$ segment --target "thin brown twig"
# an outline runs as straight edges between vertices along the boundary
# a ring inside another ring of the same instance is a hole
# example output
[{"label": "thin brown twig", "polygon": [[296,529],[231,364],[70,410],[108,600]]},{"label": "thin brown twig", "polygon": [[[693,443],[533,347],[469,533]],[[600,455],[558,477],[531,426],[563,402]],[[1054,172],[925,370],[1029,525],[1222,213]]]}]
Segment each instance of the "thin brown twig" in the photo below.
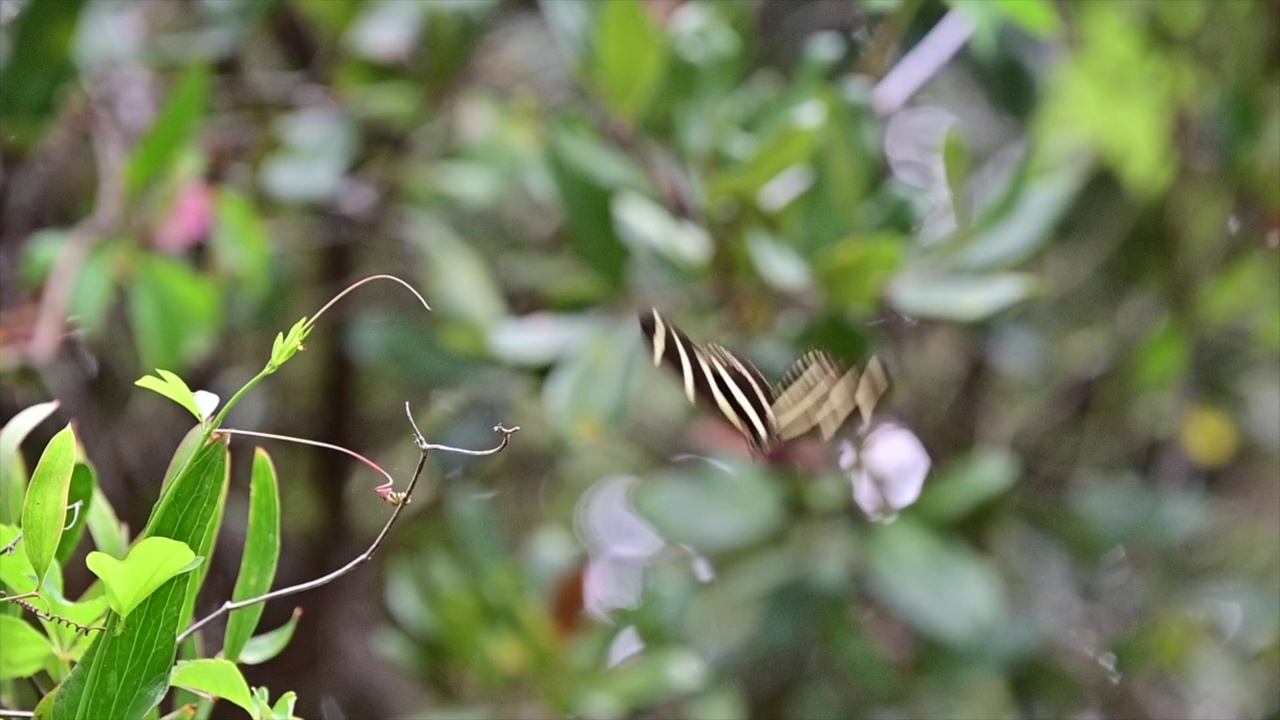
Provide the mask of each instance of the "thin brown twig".
[{"label": "thin brown twig", "polygon": [[470,455],[486,455],[498,453],[507,447],[510,436],[520,429],[498,425],[493,429],[502,436],[499,445],[489,450],[478,451],[426,443],[415,426],[415,441],[421,451],[419,459],[409,483],[403,494],[403,501],[397,504],[381,530],[367,549],[342,567],[323,576],[307,582],[273,591],[260,596],[239,601],[227,601],[215,611],[189,627],[178,636],[177,640],[179,644],[208,623],[228,612],[314,589],[336,580],[372,558],[387,536],[404,509],[420,477],[430,451],[435,450]]}]

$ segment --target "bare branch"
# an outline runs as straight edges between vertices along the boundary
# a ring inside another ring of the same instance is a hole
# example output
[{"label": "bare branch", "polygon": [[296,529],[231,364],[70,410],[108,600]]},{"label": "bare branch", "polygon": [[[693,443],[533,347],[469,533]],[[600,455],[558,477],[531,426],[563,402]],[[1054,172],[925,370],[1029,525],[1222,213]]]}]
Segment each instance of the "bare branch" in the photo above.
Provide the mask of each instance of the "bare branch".
[{"label": "bare branch", "polygon": [[367,549],[342,567],[323,576],[307,582],[273,591],[260,596],[235,602],[227,601],[215,611],[186,629],[178,637],[179,644],[213,620],[228,612],[314,589],[329,583],[347,574],[360,565],[370,560],[382,544],[404,509],[420,477],[430,451],[437,450],[472,455],[489,455],[500,451],[508,445],[510,436],[520,428],[509,429],[499,424],[494,430],[502,436],[498,446],[491,450],[476,451],[426,443],[415,428],[415,440],[421,451],[419,459],[407,488],[403,493],[394,493],[399,499],[386,523]]}]

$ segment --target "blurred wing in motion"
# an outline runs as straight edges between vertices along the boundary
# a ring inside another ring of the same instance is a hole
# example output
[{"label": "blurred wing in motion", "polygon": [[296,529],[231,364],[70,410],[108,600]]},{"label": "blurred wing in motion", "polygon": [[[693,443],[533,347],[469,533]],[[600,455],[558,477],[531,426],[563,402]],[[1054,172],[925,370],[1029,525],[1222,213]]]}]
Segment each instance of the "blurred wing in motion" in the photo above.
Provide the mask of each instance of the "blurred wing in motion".
[{"label": "blurred wing in motion", "polygon": [[868,424],[875,406],[889,386],[887,376],[878,357],[873,356],[861,374],[856,367],[842,374],[840,366],[825,352],[810,352],[803,356],[784,377],[773,407],[778,437],[785,441],[802,435],[817,426],[824,440],[830,440],[856,408],[860,409],[863,422]]},{"label": "blurred wing in motion", "polygon": [[655,309],[640,315],[642,333],[652,349],[654,366],[665,364],[680,377],[686,397],[692,403],[700,401],[716,410],[746,437],[756,451],[763,453],[777,442],[773,412],[773,390],[756,368],[724,347],[712,343],[705,348],[697,346],[685,334],[668,322]]}]

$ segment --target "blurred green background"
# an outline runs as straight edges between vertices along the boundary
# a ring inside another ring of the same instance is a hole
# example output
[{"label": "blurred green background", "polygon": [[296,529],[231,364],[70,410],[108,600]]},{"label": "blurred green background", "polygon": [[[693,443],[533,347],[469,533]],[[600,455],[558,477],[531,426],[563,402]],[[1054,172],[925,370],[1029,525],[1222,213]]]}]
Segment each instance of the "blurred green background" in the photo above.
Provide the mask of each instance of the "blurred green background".
[{"label": "blurred green background", "polygon": [[[226,397],[262,366],[274,335],[363,275],[394,272],[424,291],[433,314],[390,283],[365,287],[322,319],[304,354],[237,407],[230,426],[334,442],[370,456],[405,480],[417,458],[403,406],[409,400],[429,440],[484,448],[496,422],[523,426],[507,452],[488,459],[433,456],[409,516],[374,562],[329,587],[266,608],[264,630],[305,609],[294,643],[274,662],[246,669],[251,684],[298,692],[302,717],[1278,717],[1280,692],[1280,3],[1225,0],[688,1],[3,0],[0,57],[0,422],[34,402],[60,398],[122,519],[140,529],[189,417],[132,381],[159,366]],[[723,422],[686,406],[674,378],[649,366],[634,312],[655,305],[698,340],[724,342],[777,378],[799,351],[818,346],[853,360],[880,353],[895,381],[884,411],[919,435],[935,462],[920,502],[887,526],[864,520],[834,464],[803,472],[751,464]],[[379,479],[339,455],[273,442],[283,488],[285,535],[278,585],[304,581],[341,565],[367,545],[388,511],[370,490]],[[630,475],[631,499],[662,548],[625,564],[639,602],[604,619],[580,614],[583,550],[574,511],[593,486]],[[231,595],[247,503],[249,444],[239,439],[231,501],[201,606],[209,610]],[[633,660],[607,669],[608,647],[625,627],[646,645]],[[726,468],[681,454],[729,459]]]}]

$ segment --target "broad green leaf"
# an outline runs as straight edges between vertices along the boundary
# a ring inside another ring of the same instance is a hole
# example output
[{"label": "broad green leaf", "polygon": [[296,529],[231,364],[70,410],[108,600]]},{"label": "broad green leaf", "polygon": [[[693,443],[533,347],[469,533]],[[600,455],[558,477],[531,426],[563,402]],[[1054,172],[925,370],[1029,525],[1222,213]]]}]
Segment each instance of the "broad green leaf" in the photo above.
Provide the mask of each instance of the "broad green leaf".
[{"label": "broad green leaf", "polygon": [[20,451],[20,445],[31,431],[59,408],[59,401],[53,400],[25,408],[14,415],[0,431],[0,523],[17,523],[20,519],[27,479],[25,467]]},{"label": "broad green leaf", "polygon": [[994,273],[983,275],[959,275],[941,276],[920,272],[902,274],[889,285],[889,298],[896,309],[907,316],[957,322],[980,322],[1027,299],[1039,291],[1040,283],[1036,277],[1025,273]]},{"label": "broad green leaf", "polygon": [[[273,463],[264,449],[256,448],[251,480],[249,517],[241,565],[232,597],[233,602],[259,596],[269,591],[274,579],[280,552],[280,506],[277,476]],[[239,661],[241,653],[256,628],[264,606],[259,604],[233,611],[227,623],[224,639],[224,657],[233,662]]]},{"label": "broad green leaf", "polygon": [[44,122],[57,108],[60,93],[64,85],[76,77],[76,70],[68,52],[84,0],[69,0],[65,2],[38,2],[14,9],[15,16],[6,18],[11,25],[5,28],[5,61],[0,71],[0,106],[3,110],[7,146],[32,144],[52,124]]},{"label": "broad green leaf", "polygon": [[656,252],[682,268],[693,269],[704,267],[710,260],[714,249],[711,237],[705,228],[691,221],[674,216],[660,204],[633,190],[624,189],[612,196],[610,207],[616,231],[619,237],[634,249],[649,250]]},{"label": "broad green leaf", "polygon": [[185,408],[195,416],[199,422],[202,418],[194,394],[182,379],[172,372],[161,369],[156,369],[156,376],[147,375],[135,381],[135,385],[150,390],[168,398]]},{"label": "broad green leaf", "polygon": [[963,518],[983,504],[1005,493],[1017,480],[1021,472],[1021,461],[1016,455],[1003,448],[987,447],[976,449],[947,467],[927,483],[916,510],[921,516],[942,522],[950,522]]},{"label": "broad green leaf", "polygon": [[569,358],[596,329],[596,320],[582,313],[559,313],[537,312],[518,317],[507,317],[495,324],[488,333],[489,348],[495,357],[507,364],[530,367],[545,367],[562,358]]},{"label": "broad green leaf", "polygon": [[588,442],[598,438],[609,428],[617,424],[623,417],[643,355],[638,334],[632,321],[628,318],[617,325],[597,327],[578,347],[576,351],[555,365],[543,385],[543,404],[555,430],[564,437]]},{"label": "broad green leaf", "polygon": [[891,609],[922,632],[948,643],[965,644],[977,641],[1005,615],[1003,590],[998,573],[987,561],[962,544],[937,536],[925,526],[906,516],[893,524],[871,528],[868,541],[871,590]]},{"label": "broad green leaf", "polygon": [[685,648],[656,648],[644,653],[600,678],[589,691],[582,694],[575,714],[585,717],[607,717],[626,716],[626,711],[619,712],[622,708],[641,707],[686,695],[704,688],[713,676],[705,660],[693,651]]},{"label": "broad green leaf", "polygon": [[97,550],[116,558],[123,558],[128,550],[128,528],[120,522],[112,506],[100,487],[94,486],[93,497],[86,514],[86,523]]},{"label": "broad green leaf", "polygon": [[632,121],[638,120],[648,108],[665,75],[669,57],[669,50],[663,31],[644,4],[638,0],[614,0],[601,6],[594,40],[595,72],[598,87],[608,106],[615,112]]},{"label": "broad green leaf", "polygon": [[756,466],[734,463],[726,469],[707,464],[696,471],[690,468],[680,473],[668,472],[645,481],[636,488],[634,499],[636,509],[658,529],[660,535],[669,542],[687,545],[701,552],[713,553],[740,548],[768,537],[775,532],[784,519],[783,500],[777,481]]},{"label": "broad green leaf", "polygon": [[837,241],[818,253],[814,263],[820,280],[831,301],[849,308],[871,313],[878,307],[886,287],[902,264],[907,242],[904,237],[887,233],[847,238]]},{"label": "broad green leaf", "polygon": [[228,660],[216,659],[201,659],[197,660],[178,662],[174,668],[170,680],[172,685],[230,701],[253,715],[254,709],[248,685],[236,664]]},{"label": "broad green leaf", "polygon": [[[151,367],[183,367],[201,357],[213,348],[222,316],[222,297],[217,286],[210,277],[200,274],[184,263],[165,257],[152,255],[138,258],[133,281],[128,287],[129,315],[135,340],[142,363]],[[199,418],[198,410],[193,403],[188,409]]]},{"label": "broad green leaf", "polygon": [[[168,689],[168,678],[177,652],[177,639],[189,585],[195,580],[192,573],[171,578],[134,609],[127,621],[112,613],[107,622],[108,631],[98,634],[92,646],[61,686],[54,704],[54,717],[87,720],[108,717],[139,717],[157,705]],[[164,494],[143,536],[165,537],[198,547],[214,520],[227,478],[227,451],[225,441],[217,441],[202,448]]]},{"label": "broad green leaf", "polygon": [[613,191],[626,187],[649,192],[649,182],[629,158],[608,147],[590,131],[574,123],[561,121],[552,128],[550,165],[566,215],[570,240],[575,251],[604,280],[612,286],[620,285],[625,275],[628,252],[615,231],[610,205]]},{"label": "broad green leaf", "polygon": [[1007,207],[1001,206],[988,217],[983,218],[961,252],[960,268],[971,271],[984,271],[1016,265],[1030,258],[1052,239],[1052,232],[1077,196],[1087,176],[1088,164],[1074,163],[1053,172],[1039,176],[1017,186],[1017,192]]},{"label": "broad green leaf", "polygon": [[491,269],[491,263],[469,242],[461,237],[447,224],[435,215],[424,213],[410,214],[410,235],[415,243],[427,256],[423,265],[425,269],[427,290],[432,299],[432,304],[444,313],[457,317],[479,328],[487,328],[507,314],[506,302]]},{"label": "broad green leaf", "polygon": [[[46,597],[31,601],[52,616],[71,621],[83,626],[102,625],[105,621],[109,603],[105,597],[86,599],[76,602],[68,602],[52,597],[46,592]],[[93,631],[88,635],[80,633],[76,629],[55,621],[41,619],[41,623],[61,657],[74,662],[79,660],[98,631]]]},{"label": "broad green leaf", "polygon": [[22,523],[26,553],[40,584],[54,558],[65,525],[69,491],[76,458],[76,440],[72,426],[68,425],[50,440],[33,473],[23,508]]},{"label": "broad green leaf", "polygon": [[189,462],[199,449],[201,440],[204,436],[204,430],[199,424],[191,428],[183,438],[174,452],[167,467],[161,487],[162,494],[177,475]]},{"label": "broad green leaf", "polygon": [[297,699],[296,692],[290,691],[283,694],[272,707],[271,709],[274,720],[291,720],[294,716],[294,710]]},{"label": "broad green leaf", "polygon": [[756,229],[748,232],[747,243],[748,254],[757,274],[770,286],[784,292],[797,293],[807,290],[812,286],[813,280],[809,265],[805,259],[795,248],[764,231]]},{"label": "broad green leaf", "polygon": [[46,636],[20,618],[6,615],[0,615],[0,648],[4,648],[0,655],[0,680],[24,677],[28,677],[40,671],[53,656],[53,648]]},{"label": "broad green leaf", "polygon": [[112,609],[122,617],[128,616],[138,604],[171,578],[193,569],[197,562],[195,553],[183,542],[161,537],[148,537],[133,547],[123,561],[100,552],[91,552],[86,559],[86,566],[102,580]]},{"label": "broad green leaf", "polygon": [[[4,585],[10,594],[24,594],[36,590],[36,576],[26,555],[22,541],[18,540],[15,551],[7,554],[0,554],[0,584]],[[0,524],[0,548],[7,547],[19,537],[20,529],[15,525]]]},{"label": "broad green leaf", "polygon": [[209,73],[203,66],[192,65],[177,82],[169,100],[148,132],[142,137],[130,158],[126,170],[126,186],[131,195],[136,193],[166,171],[181,149],[188,143],[203,121],[211,84]]},{"label": "broad green leaf", "polygon": [[275,629],[249,639],[239,654],[238,662],[242,664],[253,665],[264,663],[276,657],[286,648],[296,629],[299,620],[303,613],[302,608],[295,608],[289,620],[283,625]]},{"label": "broad green leaf", "polygon": [[77,548],[84,532],[94,495],[97,489],[96,474],[91,466],[82,462],[78,462],[74,465],[68,497],[67,522],[54,557],[60,564],[65,564]]}]

